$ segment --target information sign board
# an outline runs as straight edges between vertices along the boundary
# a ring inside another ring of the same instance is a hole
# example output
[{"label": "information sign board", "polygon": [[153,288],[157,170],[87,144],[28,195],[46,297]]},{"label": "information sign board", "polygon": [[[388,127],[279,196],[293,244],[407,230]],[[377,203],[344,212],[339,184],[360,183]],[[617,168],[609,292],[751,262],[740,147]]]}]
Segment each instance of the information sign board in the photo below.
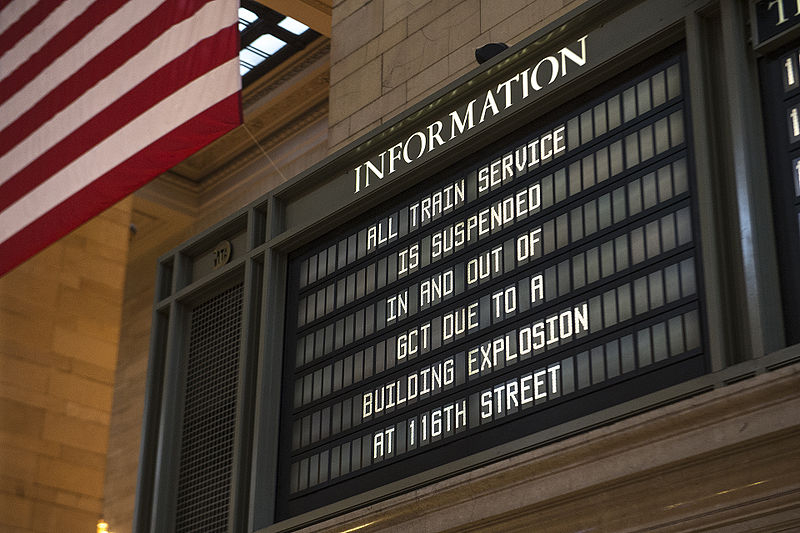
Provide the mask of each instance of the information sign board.
[{"label": "information sign board", "polygon": [[754,45],[758,48],[766,44],[780,45],[785,38],[796,36],[800,22],[800,3],[796,0],[751,0],[751,12],[754,23],[753,28]]},{"label": "information sign board", "polygon": [[796,41],[760,59],[760,73],[762,94],[764,106],[764,125],[770,174],[769,179],[771,191],[781,280],[786,341],[790,344],[800,342],[800,302],[797,297],[800,293],[800,279],[797,274],[800,263],[800,43]]},{"label": "information sign board", "polygon": [[282,519],[536,433],[541,430],[704,373],[703,308],[689,131],[689,114],[683,53],[667,53],[501,140],[486,143],[488,148],[289,256],[277,517]]}]

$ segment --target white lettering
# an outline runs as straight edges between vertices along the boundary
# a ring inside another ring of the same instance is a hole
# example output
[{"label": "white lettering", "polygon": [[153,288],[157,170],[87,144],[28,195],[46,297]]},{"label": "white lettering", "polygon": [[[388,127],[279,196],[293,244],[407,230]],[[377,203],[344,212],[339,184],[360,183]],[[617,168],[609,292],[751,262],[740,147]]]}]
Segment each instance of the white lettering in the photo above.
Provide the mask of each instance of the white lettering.
[{"label": "white lettering", "polygon": [[[565,46],[553,55],[540,59],[533,68],[529,67],[500,83],[492,90],[485,93],[479,124],[501,112],[494,93],[502,98],[503,109],[507,109],[514,104],[513,83],[520,83],[521,99],[529,98],[531,88],[535,92],[554,83],[560,77],[566,76],[571,65],[579,67],[585,66],[588,60],[586,41],[589,35],[585,35],[576,41],[579,46],[579,52]],[[375,180],[381,180],[398,170],[397,162],[411,163],[447,142],[442,136],[444,122],[438,119],[422,130],[414,132],[406,139],[390,147],[371,159],[365,161],[354,168],[354,192],[358,193],[372,185]],[[538,164],[541,154],[535,153],[538,146],[548,145],[540,150],[552,157],[564,150],[563,126],[560,131],[553,131],[551,137],[531,141],[528,145],[530,156],[523,150],[518,150],[514,155],[516,166],[520,171],[527,162],[529,167]],[[477,99],[473,99],[461,108],[450,112],[450,140],[472,129],[475,125],[474,115]],[[777,8],[779,25],[787,20],[783,0],[774,0],[768,3],[768,9]],[[797,8],[796,15],[800,15],[800,0],[796,0]]]},{"label": "white lettering", "polygon": [[395,169],[395,162],[400,160],[402,156],[403,143],[401,142],[393,146],[388,150],[389,156],[389,174],[394,173]]},{"label": "white lettering", "polygon": [[479,123],[483,123],[485,119],[487,110],[491,110],[493,116],[498,114],[499,110],[495,100],[492,91],[487,91],[484,105],[482,110],[480,118]]},{"label": "white lettering", "polygon": [[419,244],[414,244],[409,247],[398,252],[398,268],[397,270],[398,276],[403,275],[415,269],[419,266]]},{"label": "white lettering", "polygon": [[494,304],[494,318],[499,319],[516,311],[517,307],[517,303],[516,286],[511,286],[492,295],[492,300]]},{"label": "white lettering", "polygon": [[500,94],[502,89],[505,97],[505,109],[508,109],[512,104],[512,95],[511,82],[519,82],[519,74],[516,74],[514,77],[509,79],[502,83],[498,84],[496,91]]},{"label": "white lettering", "polygon": [[546,85],[552,84],[558,77],[559,69],[559,62],[554,56],[548,56],[538,62],[533,69],[531,77],[531,85],[534,91],[539,91],[544,87],[538,83],[538,77],[539,68],[546,62],[550,64],[550,78]]},{"label": "white lettering", "polygon": [[429,335],[431,324],[429,322],[418,327],[413,328],[408,331],[397,336],[396,345],[396,356],[398,360],[402,360],[409,356],[414,356],[421,350],[426,352],[429,348]]},{"label": "white lettering", "polygon": [[386,314],[386,318],[387,322],[392,321],[405,316],[408,314],[408,291],[406,288],[403,292],[391,297],[387,298],[386,303],[387,307]]},{"label": "white lettering", "polygon": [[[403,149],[403,160],[407,163],[411,163],[415,159],[419,158],[424,154],[426,150],[426,146],[427,138],[424,133],[419,131],[414,133],[408,138],[404,144]],[[409,154],[409,146],[411,142],[414,138],[418,138],[420,143],[419,152],[412,158]]]},{"label": "white lettering", "polygon": [[[585,35],[577,41],[581,44],[581,51],[580,56],[566,47],[562,48],[559,52],[561,59],[561,77],[565,76],[567,73],[567,64],[566,60],[569,59],[578,66],[584,66],[587,60],[586,55],[586,39],[589,35]],[[799,1],[798,7],[800,7],[800,0]]]},{"label": "white lettering", "polygon": [[426,306],[440,301],[441,299],[454,293],[455,288],[453,268],[441,273],[440,273],[420,283],[419,287],[419,298],[420,306]]},{"label": "white lettering", "polygon": [[375,433],[373,439],[373,460],[393,453],[393,439],[395,428],[391,427],[379,432]]},{"label": "white lettering", "polygon": [[536,303],[541,300],[545,300],[544,299],[543,276],[540,274],[530,277],[530,291],[531,303]]},{"label": "white lettering", "polygon": [[478,316],[478,302],[475,302],[466,307],[451,311],[444,315],[442,321],[442,339],[446,341],[479,327]]},{"label": "white lettering", "polygon": [[[442,145],[445,141],[441,137],[441,131],[444,124],[440,121],[436,121],[428,126],[428,151],[432,151],[438,146]],[[434,129],[436,130],[434,133]]]},{"label": "white lettering", "polygon": [[516,253],[517,261],[520,262],[538,257],[539,253],[539,246],[537,246],[541,241],[542,228],[538,227],[533,229],[529,233],[521,235],[516,239]]},{"label": "white lettering", "polygon": [[474,105],[477,100],[472,100],[467,105],[463,121],[460,117],[457,110],[450,113],[451,121],[451,134],[450,141],[458,134],[463,134],[465,130],[471,130],[474,126],[473,113]]},{"label": "white lettering", "polygon": [[[503,415],[509,411],[522,407],[523,408],[537,401],[546,401],[549,395],[557,395],[559,391],[559,380],[560,364],[556,364],[548,368],[544,368],[527,373],[520,377],[494,386],[480,393],[480,418],[484,420]],[[546,376],[550,375],[549,386]]]}]

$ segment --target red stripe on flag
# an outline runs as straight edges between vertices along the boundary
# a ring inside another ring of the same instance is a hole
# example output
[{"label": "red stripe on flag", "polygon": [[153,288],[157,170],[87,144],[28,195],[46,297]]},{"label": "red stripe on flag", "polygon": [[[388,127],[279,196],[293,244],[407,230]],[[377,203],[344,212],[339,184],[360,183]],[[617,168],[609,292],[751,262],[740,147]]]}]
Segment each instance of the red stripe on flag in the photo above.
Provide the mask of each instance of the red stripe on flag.
[{"label": "red stripe on flag", "polygon": [[228,60],[225,51],[237,48],[238,31],[235,25],[222,30],[212,37],[205,39],[185,53],[157,71],[100,113],[82,125],[10,179],[0,186],[0,210],[7,208],[20,198],[129,122],[178,89]]},{"label": "red stripe on flag", "polygon": [[[159,7],[80,68],[67,79],[52,90],[34,106],[0,131],[0,155],[4,154],[70,104],[98,82],[112,73],[172,26],[190,17],[211,0],[193,0],[189,2],[167,2]],[[32,80],[40,72],[108,15],[129,0],[103,0],[94,4],[85,14],[80,16],[9,76],[0,82],[0,102],[9,98]],[[180,4],[181,9],[175,10],[175,4]],[[94,7],[102,4],[102,9]]]},{"label": "red stripe on flag", "polygon": [[26,85],[43,70],[105,19],[109,15],[125,4],[129,0],[104,0],[93,4],[87,10],[72,21],[41,48],[30,55],[28,59],[0,82],[0,101],[6,100]]},{"label": "red stripe on flag", "polygon": [[67,234],[84,222],[117,202],[156,176],[184,159],[216,138],[237,126],[240,121],[231,121],[231,117],[242,118],[238,93],[226,98],[156,141],[63,202],[5,241],[0,244],[0,277],[4,274],[51,243]]},{"label": "red stripe on flag", "polygon": [[4,54],[30,33],[41,23],[42,19],[48,15],[66,0],[42,0],[28,10],[4,32],[0,36],[0,57]]}]

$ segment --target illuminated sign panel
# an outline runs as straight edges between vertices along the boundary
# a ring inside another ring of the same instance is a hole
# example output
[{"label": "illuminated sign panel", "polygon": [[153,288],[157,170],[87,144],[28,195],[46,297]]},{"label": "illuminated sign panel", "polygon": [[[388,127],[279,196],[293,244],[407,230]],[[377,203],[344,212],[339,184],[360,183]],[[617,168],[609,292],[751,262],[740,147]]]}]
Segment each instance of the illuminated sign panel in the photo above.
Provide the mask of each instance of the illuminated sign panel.
[{"label": "illuminated sign panel", "polygon": [[754,45],[757,47],[776,38],[795,30],[800,22],[800,3],[796,0],[751,0],[751,11],[754,23]]},{"label": "illuminated sign panel", "polygon": [[[702,293],[695,214],[683,56],[663,55],[579,101],[559,109],[502,140],[487,139],[487,148],[317,241],[290,257],[277,504],[280,520],[509,442],[704,373]],[[355,188],[367,186],[363,174]]]},{"label": "illuminated sign panel", "polygon": [[797,297],[800,292],[800,279],[797,274],[800,263],[800,43],[796,40],[759,61],[760,71],[771,188],[783,298],[783,306],[786,336],[790,344],[800,342],[800,302]]},{"label": "illuminated sign panel", "polygon": [[[401,168],[430,153],[446,143],[499,115],[503,111],[511,109],[568,74],[587,64],[587,35],[580,38],[573,46],[574,50],[569,47],[563,47],[554,54],[542,58],[471,100],[460,108],[451,111],[444,117],[431,123],[421,130],[413,133],[404,140],[396,143],[375,157],[360,164],[353,169],[354,181],[354,193],[358,193],[370,187],[372,183],[390,176]],[[540,157],[546,158],[547,149],[543,138],[537,148],[531,147],[531,159],[536,160]],[[551,137],[548,142],[556,144],[557,140]]]}]

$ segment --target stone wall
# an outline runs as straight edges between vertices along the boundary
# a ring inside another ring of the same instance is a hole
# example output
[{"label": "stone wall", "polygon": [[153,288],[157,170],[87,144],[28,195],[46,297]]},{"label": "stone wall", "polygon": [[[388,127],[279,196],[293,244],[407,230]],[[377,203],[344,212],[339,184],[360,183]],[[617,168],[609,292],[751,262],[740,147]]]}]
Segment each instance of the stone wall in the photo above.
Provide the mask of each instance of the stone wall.
[{"label": "stone wall", "polygon": [[0,279],[0,530],[8,532],[84,533],[93,531],[102,512],[103,492],[107,447],[129,237],[131,201],[126,199],[44,250]]},{"label": "stone wall", "polygon": [[333,153],[478,66],[474,54],[475,49],[490,42],[503,42],[511,46],[581,4],[584,0],[505,0],[501,2],[489,0],[334,0],[332,15],[331,85],[329,124],[329,148]]}]

